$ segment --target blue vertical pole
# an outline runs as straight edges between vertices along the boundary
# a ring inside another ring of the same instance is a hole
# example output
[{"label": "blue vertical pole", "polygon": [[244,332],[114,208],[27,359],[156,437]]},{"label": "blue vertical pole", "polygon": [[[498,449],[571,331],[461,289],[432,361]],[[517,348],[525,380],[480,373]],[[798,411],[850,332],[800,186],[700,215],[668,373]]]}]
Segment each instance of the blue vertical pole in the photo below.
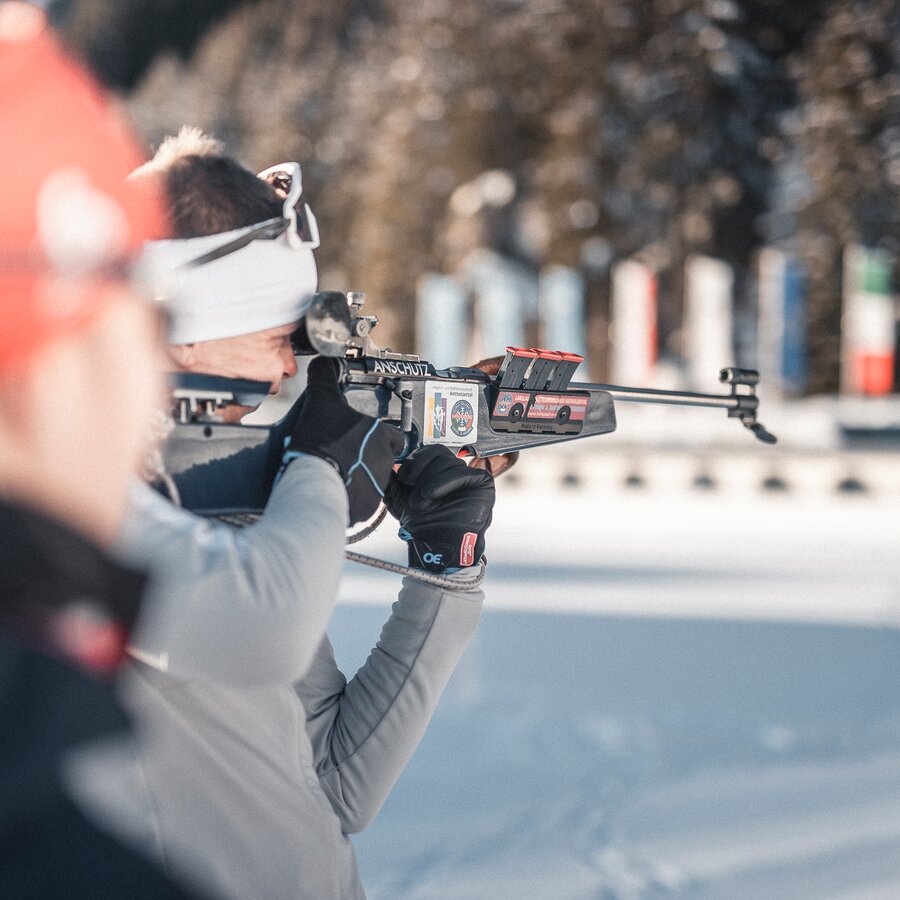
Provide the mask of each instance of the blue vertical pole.
[{"label": "blue vertical pole", "polygon": [[441,368],[466,364],[469,340],[468,330],[468,299],[462,285],[453,277],[431,274],[422,277],[419,282],[417,304],[417,345],[419,355]]},{"label": "blue vertical pole", "polygon": [[805,290],[805,273],[798,261],[789,257],[786,261],[784,270],[783,295],[783,311],[782,378],[786,391],[793,394],[803,393],[807,382],[807,332]]},{"label": "blue vertical pole", "polygon": [[523,289],[520,278],[508,267],[501,264],[483,265],[479,270],[475,287],[477,295],[477,322],[480,335],[480,352],[485,356],[503,355],[506,345],[521,346],[524,340],[524,323],[525,315]]},{"label": "blue vertical pole", "polygon": [[[585,296],[586,290],[584,278],[577,270],[563,266],[553,266],[541,271],[539,286],[540,306],[541,344],[547,349],[575,353],[587,358],[585,306]],[[577,369],[575,380],[586,378],[587,361]]]}]

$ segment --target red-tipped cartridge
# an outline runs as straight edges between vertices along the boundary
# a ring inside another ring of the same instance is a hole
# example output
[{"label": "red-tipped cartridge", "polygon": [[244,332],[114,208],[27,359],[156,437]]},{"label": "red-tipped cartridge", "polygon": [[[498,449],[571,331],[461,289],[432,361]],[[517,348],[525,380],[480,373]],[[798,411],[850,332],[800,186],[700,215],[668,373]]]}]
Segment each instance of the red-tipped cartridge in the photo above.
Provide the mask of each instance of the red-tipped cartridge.
[{"label": "red-tipped cartridge", "polygon": [[538,355],[536,351],[527,348],[507,347],[504,361],[498,373],[498,386],[502,388],[521,388],[529,368]]},{"label": "red-tipped cartridge", "polygon": [[577,354],[571,353],[559,352],[560,360],[557,364],[547,384],[547,390],[562,391],[566,390],[579,365],[583,362],[584,358]]},{"label": "red-tipped cartridge", "polygon": [[535,348],[531,348],[538,355],[528,373],[524,387],[529,390],[545,390],[553,371],[562,358],[558,352]]}]

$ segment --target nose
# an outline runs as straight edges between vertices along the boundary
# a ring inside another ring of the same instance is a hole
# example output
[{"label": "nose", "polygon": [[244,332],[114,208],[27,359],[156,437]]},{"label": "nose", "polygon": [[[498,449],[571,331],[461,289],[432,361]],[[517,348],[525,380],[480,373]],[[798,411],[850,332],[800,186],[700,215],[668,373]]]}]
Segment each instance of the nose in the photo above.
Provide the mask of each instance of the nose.
[{"label": "nose", "polygon": [[283,378],[292,378],[298,373],[298,365],[292,347],[288,346],[283,354]]}]

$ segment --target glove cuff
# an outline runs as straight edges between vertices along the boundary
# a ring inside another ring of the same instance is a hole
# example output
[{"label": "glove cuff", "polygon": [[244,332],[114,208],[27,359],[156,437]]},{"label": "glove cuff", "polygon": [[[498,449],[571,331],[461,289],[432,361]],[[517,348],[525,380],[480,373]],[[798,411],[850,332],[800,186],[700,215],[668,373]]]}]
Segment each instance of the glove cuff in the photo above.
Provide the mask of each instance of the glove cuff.
[{"label": "glove cuff", "polygon": [[481,556],[479,548],[483,550],[483,540],[474,532],[466,532],[460,541],[452,543],[416,540],[405,537],[401,528],[401,536],[407,541],[409,566],[432,572],[443,573],[453,572],[476,565]]}]

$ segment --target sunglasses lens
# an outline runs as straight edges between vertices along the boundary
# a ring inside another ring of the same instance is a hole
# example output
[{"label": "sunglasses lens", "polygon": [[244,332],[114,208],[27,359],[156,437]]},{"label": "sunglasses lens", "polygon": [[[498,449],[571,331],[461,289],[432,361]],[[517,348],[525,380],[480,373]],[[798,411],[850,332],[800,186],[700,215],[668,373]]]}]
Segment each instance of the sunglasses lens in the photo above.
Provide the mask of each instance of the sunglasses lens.
[{"label": "sunglasses lens", "polygon": [[297,211],[297,231],[301,239],[307,243],[318,243],[318,231],[308,205],[304,203],[298,206]]}]

